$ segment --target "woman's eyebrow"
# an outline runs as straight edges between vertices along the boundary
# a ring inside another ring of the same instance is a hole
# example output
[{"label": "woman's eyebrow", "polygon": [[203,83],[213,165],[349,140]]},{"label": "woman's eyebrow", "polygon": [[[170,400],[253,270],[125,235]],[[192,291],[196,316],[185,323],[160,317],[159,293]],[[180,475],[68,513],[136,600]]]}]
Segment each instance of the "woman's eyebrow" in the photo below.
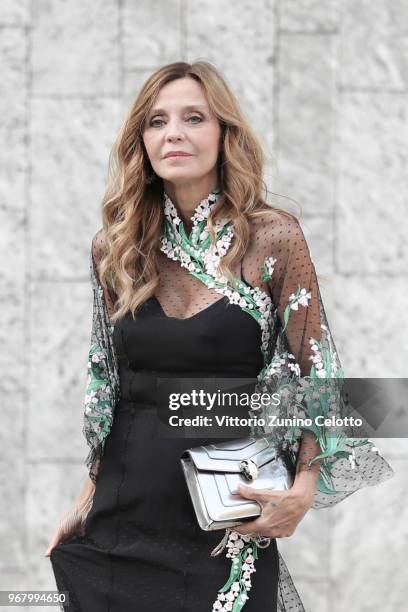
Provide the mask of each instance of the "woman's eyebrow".
[{"label": "woman's eyebrow", "polygon": [[[181,108],[181,110],[187,110],[200,109],[207,110],[207,108],[205,105],[197,104],[190,104]],[[150,111],[149,116],[153,115],[154,114],[166,114],[166,109],[156,108]]]}]

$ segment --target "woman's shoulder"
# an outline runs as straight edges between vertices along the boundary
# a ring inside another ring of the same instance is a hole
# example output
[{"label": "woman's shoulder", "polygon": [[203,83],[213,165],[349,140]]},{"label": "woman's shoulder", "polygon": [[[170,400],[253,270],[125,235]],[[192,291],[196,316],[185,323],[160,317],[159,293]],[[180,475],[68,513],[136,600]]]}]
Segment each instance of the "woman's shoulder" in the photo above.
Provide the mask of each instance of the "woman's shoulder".
[{"label": "woman's shoulder", "polygon": [[277,248],[280,250],[287,248],[292,248],[298,238],[303,236],[302,228],[299,219],[290,212],[270,206],[268,208],[259,210],[250,218],[251,234],[251,242],[253,246],[257,246],[263,251]]},{"label": "woman's shoulder", "polygon": [[93,259],[95,264],[99,264],[101,260],[106,253],[107,249],[106,234],[104,228],[100,228],[94,235],[92,239],[91,247]]},{"label": "woman's shoulder", "polygon": [[102,228],[95,233],[92,239],[92,247],[91,245],[92,256],[95,266],[95,275],[100,285],[102,285],[104,298],[109,315],[111,317],[114,311],[114,306],[116,298],[115,294],[110,284],[105,286],[105,280],[102,284],[100,269],[100,264],[103,257],[107,253],[106,231]]}]

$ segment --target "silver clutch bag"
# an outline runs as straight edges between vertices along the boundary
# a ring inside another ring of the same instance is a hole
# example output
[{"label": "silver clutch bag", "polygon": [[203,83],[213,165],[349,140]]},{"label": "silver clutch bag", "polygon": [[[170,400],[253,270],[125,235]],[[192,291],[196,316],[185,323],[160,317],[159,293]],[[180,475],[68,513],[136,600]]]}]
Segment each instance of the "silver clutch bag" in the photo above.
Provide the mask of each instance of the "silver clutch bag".
[{"label": "silver clutch bag", "polygon": [[264,488],[275,490],[287,490],[292,486],[294,479],[294,470],[285,454],[279,452],[263,437],[246,437],[187,449],[179,457],[199,525],[204,530],[209,531],[234,527],[260,515],[261,507],[257,502],[242,497],[238,492],[237,487],[241,483],[255,489]]}]

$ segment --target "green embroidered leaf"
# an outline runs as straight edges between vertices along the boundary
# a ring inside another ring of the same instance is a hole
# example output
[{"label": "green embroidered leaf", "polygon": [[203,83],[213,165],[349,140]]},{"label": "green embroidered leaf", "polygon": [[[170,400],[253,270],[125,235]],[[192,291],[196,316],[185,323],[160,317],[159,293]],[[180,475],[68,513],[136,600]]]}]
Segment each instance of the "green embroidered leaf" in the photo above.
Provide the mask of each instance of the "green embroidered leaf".
[{"label": "green embroidered leaf", "polygon": [[89,394],[90,391],[94,391],[98,390],[101,386],[102,385],[107,383],[106,379],[100,379],[94,378],[88,385],[86,389],[87,393]]},{"label": "green embroidered leaf", "polygon": [[179,225],[179,232],[184,240],[187,242],[189,242],[189,240],[186,232],[184,227],[184,223],[182,221]]},{"label": "green embroidered leaf", "polygon": [[337,493],[337,491],[332,488],[329,488],[324,481],[321,474],[319,474],[316,485],[317,489],[321,492],[329,495],[333,495]]},{"label": "green embroidered leaf", "polygon": [[284,312],[284,326],[282,330],[282,332],[285,331],[289,320],[290,314],[290,305],[287,305]]},{"label": "green embroidered leaf", "polygon": [[344,458],[348,459],[350,453],[346,451],[342,451],[340,450],[335,453],[336,458]]},{"label": "green embroidered leaf", "polygon": [[261,280],[265,282],[269,281],[272,277],[272,276],[269,271],[266,264],[266,260],[265,259],[261,267]]},{"label": "green embroidered leaf", "polygon": [[337,452],[345,450],[347,442],[347,438],[342,434],[336,436],[330,436],[324,440],[320,435],[319,438],[320,446],[324,448],[326,446],[325,450],[314,458],[310,463],[311,464],[318,460],[318,459],[328,457],[336,454]]},{"label": "green embroidered leaf", "polygon": [[232,563],[229,577],[226,583],[219,590],[220,593],[228,591],[232,583],[236,581],[238,578],[241,572],[242,564],[242,558],[241,554],[234,558],[238,559],[238,563],[234,564],[235,563]]},{"label": "green embroidered leaf", "polygon": [[241,599],[241,593],[246,593],[246,589],[243,589],[235,600],[233,605],[232,612],[240,612],[245,604],[247,600],[243,601]]}]

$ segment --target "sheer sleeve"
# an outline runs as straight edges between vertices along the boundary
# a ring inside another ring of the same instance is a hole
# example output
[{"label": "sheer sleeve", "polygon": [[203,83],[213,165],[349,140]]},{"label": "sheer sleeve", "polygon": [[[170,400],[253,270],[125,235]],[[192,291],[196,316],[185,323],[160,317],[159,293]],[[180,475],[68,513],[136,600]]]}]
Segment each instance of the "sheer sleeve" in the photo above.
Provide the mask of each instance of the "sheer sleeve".
[{"label": "sheer sleeve", "polygon": [[[319,377],[323,377],[327,374],[318,358],[316,347],[322,340],[322,331],[321,324],[325,318],[322,308],[322,302],[320,294],[314,265],[302,230],[299,223],[295,219],[287,221],[282,240],[284,247],[284,254],[276,268],[277,275],[273,274],[268,283],[281,327],[285,335],[289,353],[288,357],[292,360],[295,371],[302,376],[310,375],[312,366]],[[332,351],[330,364],[331,368],[327,375],[340,367],[336,358],[337,353]],[[317,341],[312,343],[312,339]]]},{"label": "sheer sleeve", "polygon": [[103,288],[99,278],[98,267],[105,251],[104,230],[100,229],[93,238],[90,254],[90,274],[93,293],[93,304],[91,338],[89,352],[83,426],[83,433],[89,447],[89,452],[85,461],[91,480],[95,482],[104,448],[106,438],[110,431],[115,406],[119,396],[119,381],[116,355],[112,337],[113,327],[110,322],[110,316],[113,311],[113,297],[108,288]]},{"label": "sheer sleeve", "polygon": [[324,507],[339,502],[362,486],[375,484],[392,476],[394,472],[373,443],[361,435],[364,430],[353,425],[351,417],[358,416],[350,405],[344,389],[344,374],[325,313],[314,264],[303,232],[299,222],[295,217],[287,217],[279,232],[279,240],[270,245],[270,255],[263,260],[263,280],[268,282],[273,305],[271,320],[274,342],[269,361],[258,377],[262,391],[278,394],[280,403],[276,406],[271,403],[268,407],[268,418],[265,430],[274,442],[286,449],[295,465],[301,436],[304,430],[313,431],[322,451],[311,462],[321,459],[314,507]]}]

